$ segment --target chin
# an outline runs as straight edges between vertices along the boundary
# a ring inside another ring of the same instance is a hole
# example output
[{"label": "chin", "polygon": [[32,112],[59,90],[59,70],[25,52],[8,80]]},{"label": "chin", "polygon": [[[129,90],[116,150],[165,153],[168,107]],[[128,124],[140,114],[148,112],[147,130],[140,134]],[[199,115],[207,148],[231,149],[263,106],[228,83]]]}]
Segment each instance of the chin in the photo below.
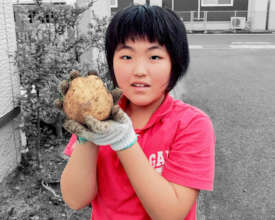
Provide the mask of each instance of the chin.
[{"label": "chin", "polygon": [[149,105],[152,103],[144,100],[130,100],[132,104],[139,106],[144,106],[144,107]]},{"label": "chin", "polygon": [[138,106],[145,107],[152,105],[157,102],[158,102],[159,99],[148,99],[150,100],[143,98],[139,98],[141,99],[130,99],[131,103],[133,103],[133,104]]}]

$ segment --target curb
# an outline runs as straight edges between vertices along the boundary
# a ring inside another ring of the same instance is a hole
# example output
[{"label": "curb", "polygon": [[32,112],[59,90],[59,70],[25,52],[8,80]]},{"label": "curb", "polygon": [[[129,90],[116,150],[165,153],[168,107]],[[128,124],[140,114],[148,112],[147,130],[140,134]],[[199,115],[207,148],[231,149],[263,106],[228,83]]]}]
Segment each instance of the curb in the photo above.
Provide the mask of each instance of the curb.
[{"label": "curb", "polygon": [[194,31],[187,30],[187,33],[190,34],[275,34],[275,31],[235,31],[237,32],[231,31],[224,31],[216,30],[218,31],[213,30],[205,31],[197,30],[199,31],[193,30]]}]

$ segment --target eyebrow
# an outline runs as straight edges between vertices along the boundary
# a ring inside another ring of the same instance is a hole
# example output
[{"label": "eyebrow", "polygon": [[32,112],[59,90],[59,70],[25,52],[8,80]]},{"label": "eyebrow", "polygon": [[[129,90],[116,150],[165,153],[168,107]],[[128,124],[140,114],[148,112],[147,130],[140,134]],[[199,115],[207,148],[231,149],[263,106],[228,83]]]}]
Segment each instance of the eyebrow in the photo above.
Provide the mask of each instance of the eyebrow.
[{"label": "eyebrow", "polygon": [[[123,45],[118,46],[117,51],[119,51],[123,49],[128,49],[134,51],[134,48],[131,47],[125,44],[121,44]],[[157,49],[161,49],[163,48],[157,45],[154,45],[150,47],[146,50],[149,51]]]}]

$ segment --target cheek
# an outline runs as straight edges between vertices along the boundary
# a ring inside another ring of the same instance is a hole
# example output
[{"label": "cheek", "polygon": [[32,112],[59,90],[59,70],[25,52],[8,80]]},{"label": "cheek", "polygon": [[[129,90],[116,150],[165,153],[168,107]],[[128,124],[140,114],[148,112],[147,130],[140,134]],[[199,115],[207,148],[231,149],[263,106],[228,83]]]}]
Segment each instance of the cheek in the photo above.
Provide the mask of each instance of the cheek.
[{"label": "cheek", "polygon": [[129,76],[130,75],[126,73],[130,72],[125,67],[125,65],[123,65],[115,64],[114,67],[114,71],[115,77],[119,87],[122,88],[125,86],[125,82],[126,84],[129,80],[128,78]]},{"label": "cheek", "polygon": [[158,84],[162,87],[166,87],[165,88],[168,86],[170,78],[171,72],[171,65],[166,64],[166,65],[159,66],[158,70],[158,74],[155,75],[155,77],[154,81],[159,83]]}]

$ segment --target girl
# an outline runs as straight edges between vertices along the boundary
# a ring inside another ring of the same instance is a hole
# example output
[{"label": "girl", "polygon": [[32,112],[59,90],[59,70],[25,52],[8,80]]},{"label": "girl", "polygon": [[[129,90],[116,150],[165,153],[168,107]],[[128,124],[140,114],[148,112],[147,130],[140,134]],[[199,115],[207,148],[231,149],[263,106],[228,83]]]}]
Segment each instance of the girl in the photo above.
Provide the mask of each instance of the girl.
[{"label": "girl", "polygon": [[73,209],[80,209],[92,203],[92,220],[142,220],[153,219],[157,220],[196,219],[196,201],[200,190],[213,190],[214,168],[214,152],[215,138],[212,124],[208,116],[197,108],[172,98],[168,93],[174,87],[179,78],[185,74],[189,63],[189,54],[185,26],[173,11],[154,6],[131,6],[118,12],[112,19],[107,29],[105,42],[107,62],[114,84],[122,90],[123,94],[119,101],[119,106],[115,106],[112,111],[112,119],[104,121],[98,121],[92,117],[86,117],[84,126],[74,121],[69,120],[63,126],[73,134],[65,153],[70,157],[61,177],[61,189],[64,200]]}]

